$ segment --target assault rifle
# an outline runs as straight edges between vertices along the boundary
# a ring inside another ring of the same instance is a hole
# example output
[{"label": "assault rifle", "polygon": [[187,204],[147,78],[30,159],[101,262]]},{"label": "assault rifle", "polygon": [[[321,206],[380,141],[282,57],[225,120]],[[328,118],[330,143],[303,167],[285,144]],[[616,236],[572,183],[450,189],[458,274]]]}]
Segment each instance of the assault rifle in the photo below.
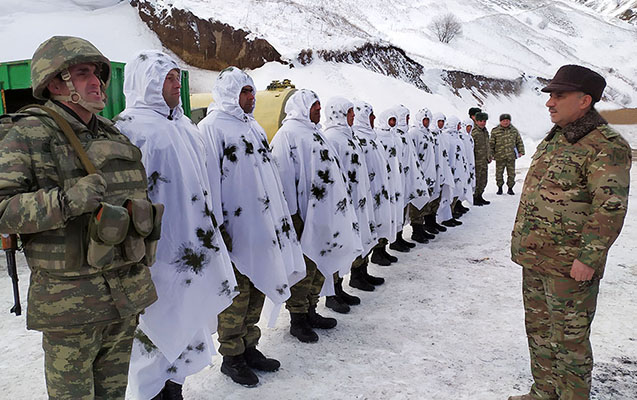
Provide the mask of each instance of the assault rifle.
[{"label": "assault rifle", "polygon": [[10,313],[15,313],[16,316],[21,315],[21,309],[19,293],[18,278],[15,255],[17,248],[17,235],[13,234],[1,234],[2,248],[5,252],[7,260],[8,275],[12,279],[14,299],[14,306],[10,309]]}]

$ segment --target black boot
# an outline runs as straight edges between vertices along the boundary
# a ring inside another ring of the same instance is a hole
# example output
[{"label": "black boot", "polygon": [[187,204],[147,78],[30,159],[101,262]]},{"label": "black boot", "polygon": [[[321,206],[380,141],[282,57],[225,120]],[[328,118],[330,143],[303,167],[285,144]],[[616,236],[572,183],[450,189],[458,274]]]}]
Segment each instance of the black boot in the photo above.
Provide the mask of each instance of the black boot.
[{"label": "black boot", "polygon": [[380,249],[375,248],[372,252],[370,259],[371,262],[382,266],[388,266],[392,263],[389,259],[385,257],[382,250]]},{"label": "black boot", "polygon": [[503,191],[502,186],[498,186],[498,191],[495,193],[498,195],[502,195],[503,193]]},{"label": "black boot", "polygon": [[338,313],[344,314],[349,313],[350,309],[349,305],[347,305],[339,296],[334,295],[334,296],[326,296],[325,306],[329,308]]},{"label": "black boot", "polygon": [[412,223],[412,232],[411,239],[417,242],[422,243],[428,243],[430,239],[434,239],[436,237],[433,235],[426,232],[424,224],[416,224]]},{"label": "black boot", "polygon": [[513,188],[511,187],[509,187],[507,193],[507,194],[512,195],[516,194],[513,192]]},{"label": "black boot", "polygon": [[248,387],[252,387],[258,384],[259,380],[255,373],[248,366],[243,355],[234,356],[223,356],[223,361],[221,367],[221,372],[230,377],[235,382]]},{"label": "black boot", "polygon": [[476,206],[483,206],[484,204],[478,195],[474,195],[473,198],[473,205]]},{"label": "black boot", "polygon": [[290,331],[291,335],[292,335],[302,342],[307,343],[312,343],[317,342],[319,338],[317,333],[313,330],[309,323],[308,318],[308,313],[290,313],[291,320]]},{"label": "black boot", "polygon": [[479,197],[479,198],[481,201],[483,205],[489,205],[491,202],[484,199],[482,195],[482,193]]},{"label": "black boot", "polygon": [[381,250],[381,252],[385,258],[386,258],[392,263],[394,263],[398,261],[398,258],[392,255],[387,252],[385,247],[384,246]]},{"label": "black boot", "polygon": [[351,295],[345,292],[342,287],[343,278],[339,278],[335,283],[334,287],[336,296],[342,300],[346,304],[350,306],[352,305],[356,305],[360,304],[360,300],[357,296]]},{"label": "black boot", "polygon": [[437,229],[434,215],[426,215],[425,218],[425,223],[422,228],[431,234],[435,235],[441,232],[441,231]]},{"label": "black boot", "polygon": [[316,306],[310,306],[308,313],[308,317],[307,319],[309,324],[312,328],[325,329],[330,329],[334,328],[337,324],[337,320],[333,318],[325,317],[322,316],[316,312]]},{"label": "black boot", "polygon": [[398,232],[397,237],[397,241],[398,241],[403,245],[410,249],[416,247],[416,246],[414,243],[406,241],[403,237],[403,232],[402,230]]},{"label": "black boot", "polygon": [[271,372],[277,371],[280,367],[280,363],[277,359],[269,358],[265,357],[256,347],[250,347],[245,349],[244,358],[247,364],[250,368],[255,369],[260,371]]},{"label": "black boot", "polygon": [[169,380],[165,382],[165,385],[159,393],[154,397],[150,400],[183,400],[182,389],[182,385]]},{"label": "black boot", "polygon": [[352,268],[349,283],[350,287],[356,288],[360,290],[369,292],[374,291],[374,287],[371,283],[366,280],[362,271],[362,266],[357,268]]},{"label": "black boot", "polygon": [[442,222],[442,224],[448,227],[453,227],[457,226],[462,225],[462,222],[452,218],[452,219],[447,220]]},{"label": "black boot", "polygon": [[378,277],[370,275],[367,270],[368,266],[368,264],[367,263],[360,267],[362,271],[363,278],[369,283],[375,286],[382,285],[385,281],[385,279],[381,277]]}]

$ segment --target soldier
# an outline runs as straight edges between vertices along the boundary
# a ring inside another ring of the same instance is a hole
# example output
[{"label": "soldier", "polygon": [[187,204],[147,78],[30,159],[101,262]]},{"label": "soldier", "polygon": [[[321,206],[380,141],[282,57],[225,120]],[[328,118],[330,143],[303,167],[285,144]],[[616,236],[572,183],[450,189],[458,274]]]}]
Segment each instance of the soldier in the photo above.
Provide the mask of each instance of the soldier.
[{"label": "soldier", "polygon": [[333,318],[326,318],[317,313],[316,309],[322,287],[326,295],[331,295],[334,289],[333,274],[338,271],[340,277],[347,274],[352,263],[363,251],[357,226],[358,222],[336,152],[326,140],[319,126],[321,105],[318,96],[311,90],[302,89],[294,93],[288,100],[285,107],[286,116],[281,127],[272,140],[271,147],[283,184],[283,190],[289,209],[293,216],[294,227],[300,240],[305,258],[306,277],[291,288],[291,295],[286,303],[291,319],[290,333],[302,342],[315,342],[319,340],[314,328],[329,329],[334,328],[338,322]]},{"label": "soldier", "polygon": [[[95,114],[105,108],[103,92],[109,83],[111,75],[110,61],[88,41],[76,37],[55,36],[42,43],[34,53],[31,63],[31,77],[34,97],[46,101],[46,106],[70,125],[69,137],[80,140],[77,148],[70,144],[61,127],[47,113],[32,109],[18,120],[0,143],[0,233],[20,233],[27,261],[31,271],[28,299],[27,328],[41,331],[48,397],[58,399],[124,399],[133,337],[140,313],[157,299],[150,272],[160,228],[161,206],[154,207],[148,200],[146,173],[142,164],[140,151],[107,120]],[[98,172],[88,174],[81,166],[79,153],[89,159]]]},{"label": "soldier", "polygon": [[220,192],[223,210],[223,230],[239,287],[239,294],[233,301],[231,306],[220,314],[218,319],[219,351],[223,356],[221,371],[237,383],[249,386],[255,386],[259,381],[253,370],[273,372],[279,369],[280,361],[266,357],[256,348],[262,333],[257,325],[263,308],[266,295],[275,306],[276,314],[270,318],[269,325],[273,324],[280,306],[290,295],[290,287],[305,276],[302,250],[293,230],[293,223],[287,206],[277,168],[274,164],[265,132],[253,117],[256,89],[252,78],[236,67],[228,67],[221,72],[214,84],[212,110],[199,124],[208,152],[207,167],[221,170]]},{"label": "soldier", "polygon": [[509,397],[509,400],[561,399],[578,400],[589,399],[593,361],[589,337],[601,278],[604,272],[608,251],[621,231],[627,208],[631,161],[631,148],[620,135],[610,128],[593,106],[601,97],[606,83],[603,77],[587,68],[576,65],[567,65],[560,68],[553,79],[542,91],[551,93],[547,105],[554,126],[538,147],[526,177],[512,234],[511,248],[512,260],[523,267],[523,296],[525,312],[525,322],[534,382],[529,394]]},{"label": "soldier", "polygon": [[496,127],[492,129],[489,141],[489,145],[491,153],[496,162],[496,183],[498,187],[497,195],[503,194],[503,187],[504,181],[503,176],[505,167],[507,171],[507,183],[508,189],[507,193],[514,196],[513,188],[515,181],[515,160],[524,155],[524,146],[520,135],[518,131],[511,123],[511,118],[510,114],[500,114],[500,124]]},{"label": "soldier", "polygon": [[482,112],[482,110],[478,107],[471,107],[468,112],[470,118],[473,122],[475,125],[476,120],[476,116],[477,114]]},{"label": "soldier", "polygon": [[181,399],[181,387],[187,376],[194,374],[211,363],[214,352],[210,326],[215,326],[217,315],[229,306],[236,294],[234,273],[216,221],[220,215],[214,197],[219,191],[219,183],[209,180],[203,144],[197,127],[184,114],[180,100],[180,68],[171,57],[159,51],[147,50],[140,53],[125,66],[124,93],[126,97],[126,109],[116,118],[116,126],[142,150],[142,160],[149,174],[149,196],[154,201],[165,205],[164,235],[160,241],[158,258],[153,268],[153,278],[159,298],[140,318],[140,326],[133,344],[130,374],[130,390],[135,398],[165,400]]},{"label": "soldier", "polygon": [[441,197],[437,212],[436,217],[443,220],[442,226],[451,227],[462,225],[462,223],[453,217],[451,206],[454,200],[457,183],[454,170],[456,155],[456,147],[452,145],[449,135],[444,133],[445,127],[447,120],[445,115],[441,113],[437,113],[432,117],[436,124],[431,131],[440,148],[439,154],[441,155],[439,165],[442,171],[439,170],[439,177],[442,178],[441,185]]},{"label": "soldier", "polygon": [[483,194],[487,184],[488,174],[488,165],[492,160],[492,155],[490,154],[489,139],[489,133],[485,126],[488,119],[488,114],[483,112],[479,112],[474,115],[475,124],[471,133],[474,143],[475,180],[474,201],[474,205],[480,206],[489,204],[491,203],[483,198]]}]

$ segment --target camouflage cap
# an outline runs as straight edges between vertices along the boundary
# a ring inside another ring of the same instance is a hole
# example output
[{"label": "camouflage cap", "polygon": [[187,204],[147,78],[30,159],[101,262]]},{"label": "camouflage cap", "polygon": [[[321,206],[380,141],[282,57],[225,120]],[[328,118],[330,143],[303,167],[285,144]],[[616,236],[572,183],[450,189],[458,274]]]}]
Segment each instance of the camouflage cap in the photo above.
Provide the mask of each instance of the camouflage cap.
[{"label": "camouflage cap", "polygon": [[95,46],[86,40],[81,38],[66,36],[54,36],[44,42],[38,47],[33,56],[31,62],[31,77],[33,94],[36,99],[46,100],[48,96],[48,90],[45,89],[50,80],[62,71],[74,65],[82,63],[96,63],[99,68],[99,76],[107,88],[110,81],[111,71],[110,62]]},{"label": "camouflage cap", "polygon": [[505,114],[501,114],[499,118],[500,121],[507,119],[507,120],[511,120],[511,115],[507,113],[503,113]]}]

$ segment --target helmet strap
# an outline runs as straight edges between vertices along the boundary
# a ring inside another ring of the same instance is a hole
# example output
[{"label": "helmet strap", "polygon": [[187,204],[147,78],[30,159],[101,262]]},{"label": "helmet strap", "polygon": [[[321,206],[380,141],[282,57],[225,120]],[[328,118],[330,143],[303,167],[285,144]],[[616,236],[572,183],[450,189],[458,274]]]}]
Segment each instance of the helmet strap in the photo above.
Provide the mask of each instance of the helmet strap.
[{"label": "helmet strap", "polygon": [[61,78],[65,83],[69,91],[69,95],[65,96],[59,95],[51,96],[51,98],[60,101],[64,101],[79,105],[94,114],[101,112],[105,107],[104,101],[106,97],[104,91],[104,84],[100,78],[101,85],[100,83],[101,100],[97,101],[87,101],[78,93],[73,84],[70,73],[68,69],[63,69],[60,74]]}]

